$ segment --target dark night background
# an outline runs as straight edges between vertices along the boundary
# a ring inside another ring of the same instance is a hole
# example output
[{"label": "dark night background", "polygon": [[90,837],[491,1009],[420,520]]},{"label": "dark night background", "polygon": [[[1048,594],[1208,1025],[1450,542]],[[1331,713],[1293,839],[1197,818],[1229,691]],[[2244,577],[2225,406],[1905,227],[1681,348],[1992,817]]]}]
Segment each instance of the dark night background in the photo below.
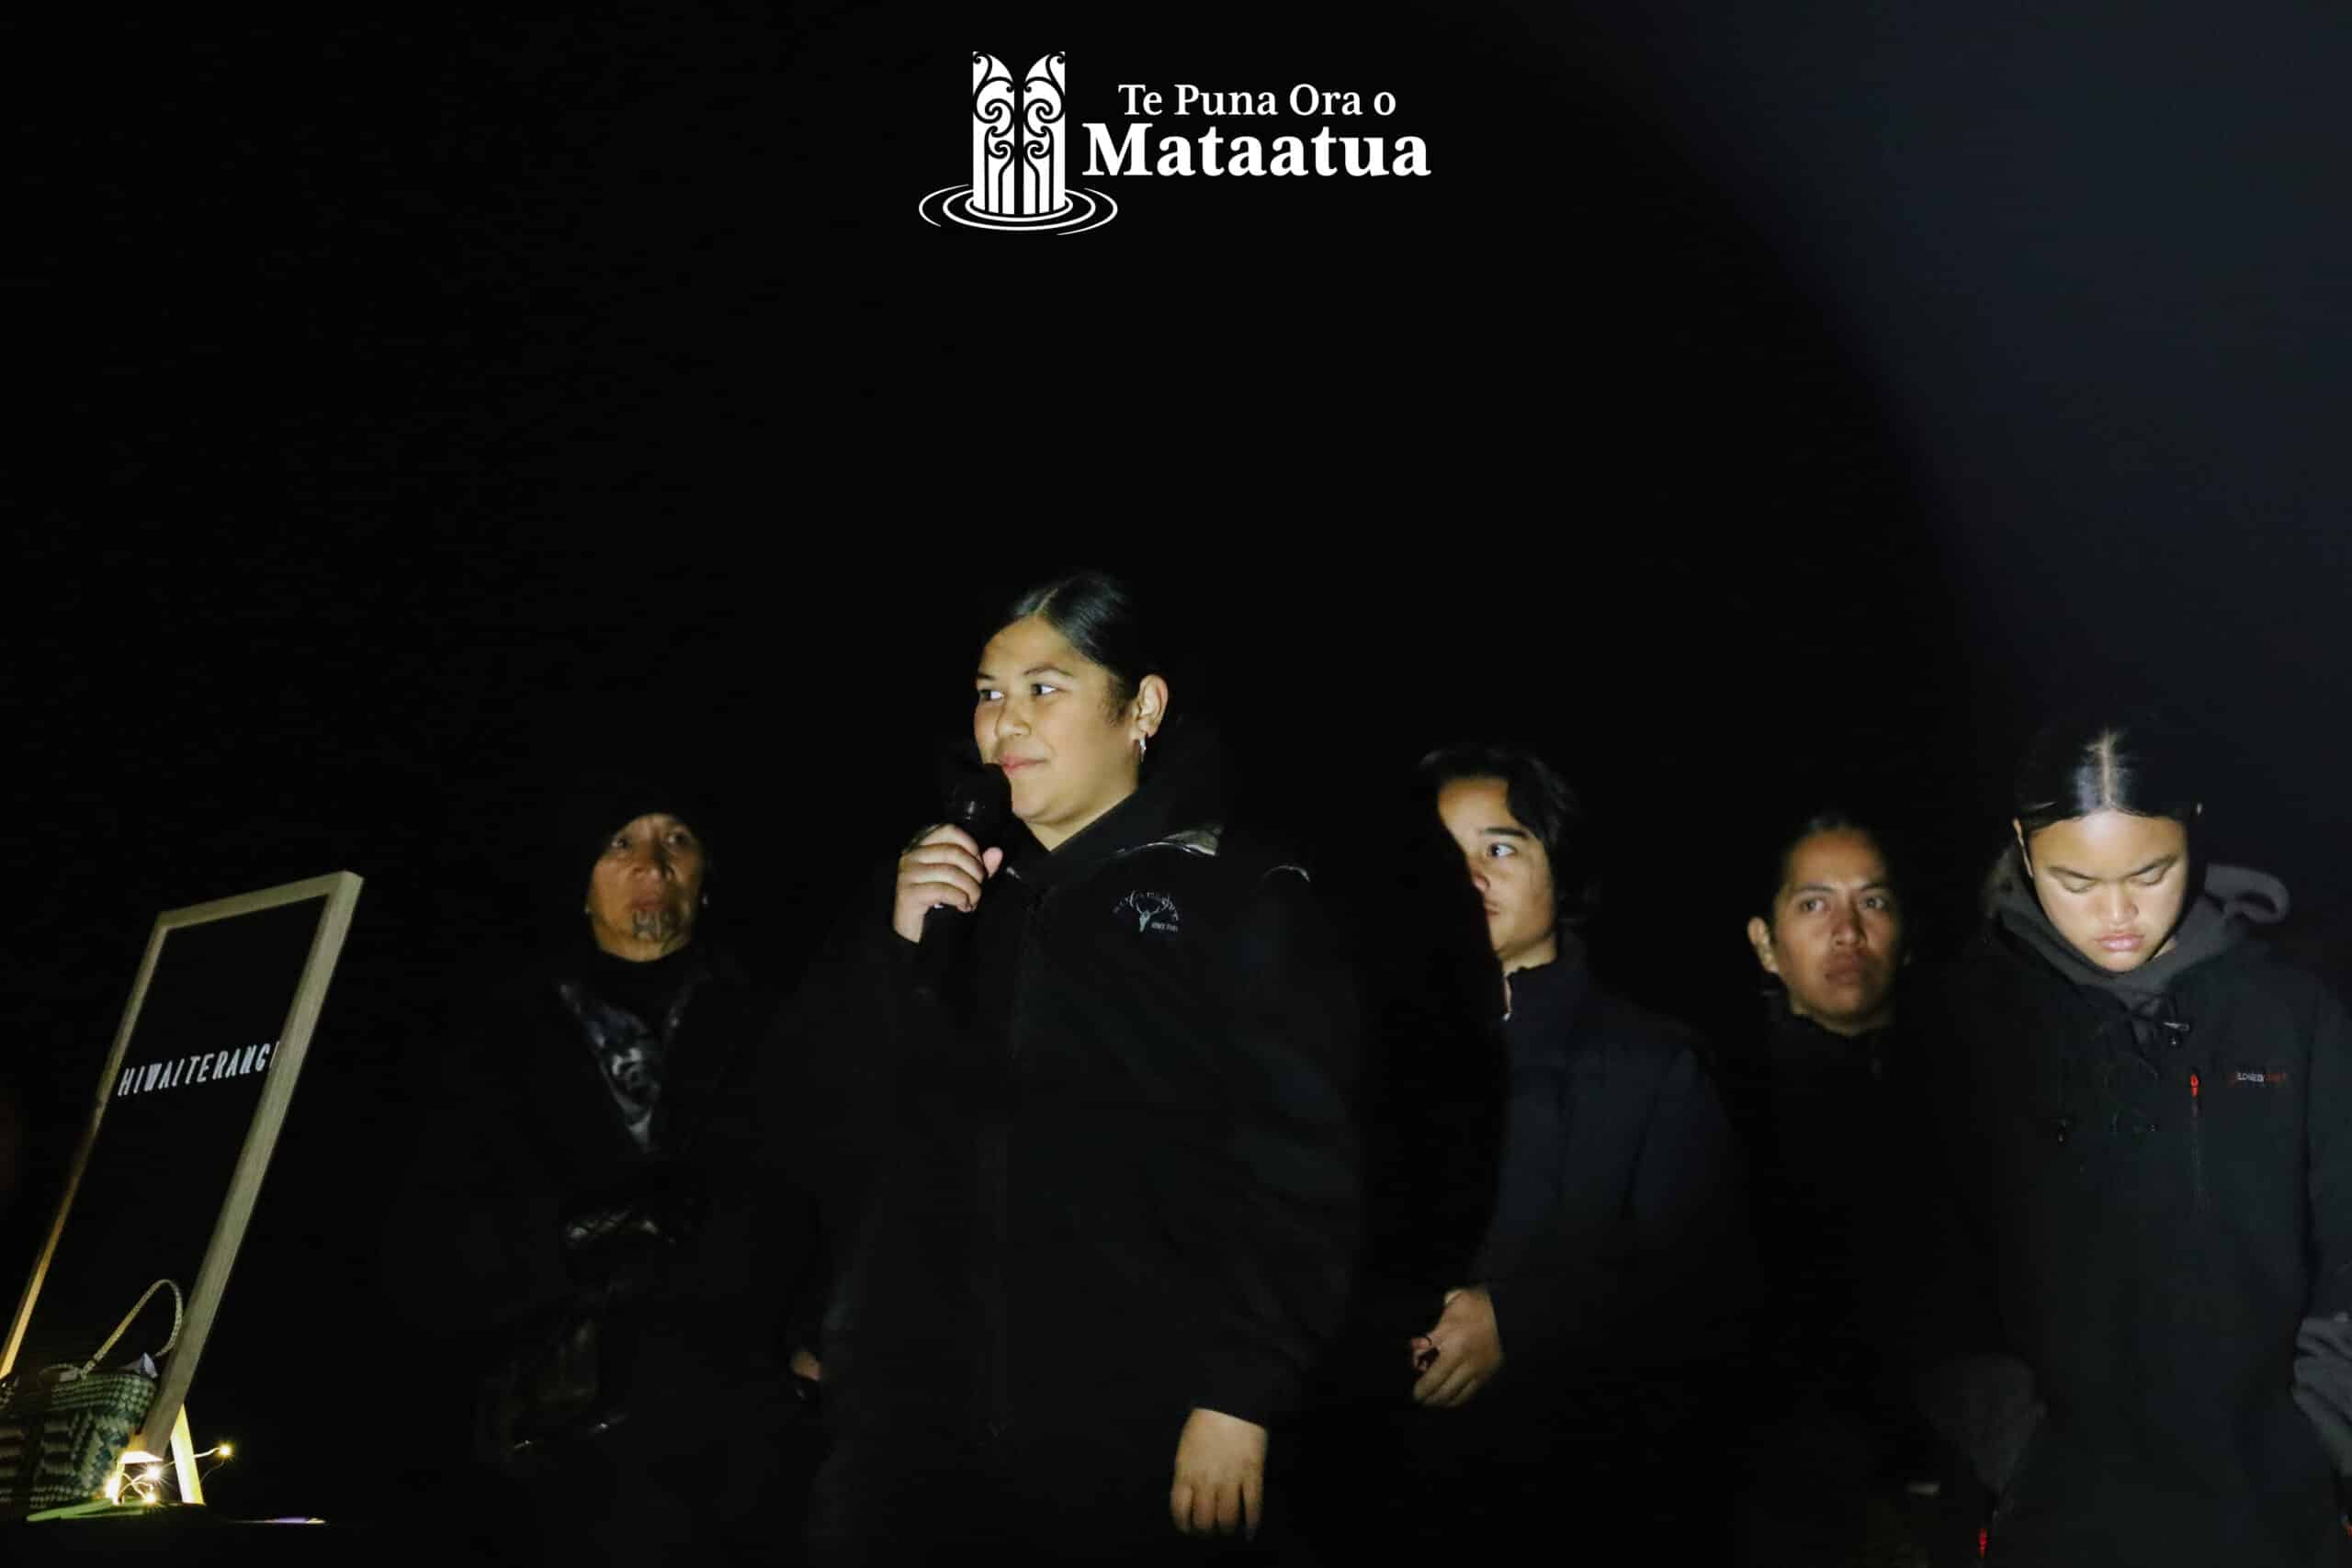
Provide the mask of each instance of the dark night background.
[{"label": "dark night background", "polygon": [[[293,1112],[189,1407],[249,1456],[211,1483],[232,1510],[393,1513],[408,1431],[387,1389],[419,1380],[376,1297],[387,1186],[431,1113],[412,1067],[531,941],[541,808],[574,768],[683,748],[722,779],[732,818],[718,876],[736,935],[786,986],[853,881],[924,819],[988,605],[1074,563],[1126,571],[1187,626],[1259,819],[1305,845],[1336,891],[1377,887],[1403,773],[1430,745],[1474,734],[1533,739],[1587,786],[1608,841],[1604,957],[1636,996],[1716,1022],[1743,1015],[1757,816],[1806,791],[1900,801],[1922,845],[1930,935],[1953,939],[2002,826],[2001,779],[2017,740],[2057,702],[2157,694],[2212,734],[2214,851],[2279,873],[2299,900],[2290,939],[2328,960],[2352,905],[2335,797],[2345,773],[2346,390],[2352,20],[2339,6],[2034,7],[1463,4],[1105,6],[587,6],[539,21],[433,6],[266,21],[208,12],[17,39],[12,241],[0,267],[20,353],[11,630],[17,920],[0,974],[9,1054],[47,1138],[77,1123],[156,911],[341,868],[368,882]],[[1333,130],[1425,138],[1429,179],[1106,179],[1122,217],[1067,244],[925,228],[916,199],[964,176],[967,52],[1069,51],[1074,118],[1125,128],[1114,85],[1393,90],[1399,111]]]}]

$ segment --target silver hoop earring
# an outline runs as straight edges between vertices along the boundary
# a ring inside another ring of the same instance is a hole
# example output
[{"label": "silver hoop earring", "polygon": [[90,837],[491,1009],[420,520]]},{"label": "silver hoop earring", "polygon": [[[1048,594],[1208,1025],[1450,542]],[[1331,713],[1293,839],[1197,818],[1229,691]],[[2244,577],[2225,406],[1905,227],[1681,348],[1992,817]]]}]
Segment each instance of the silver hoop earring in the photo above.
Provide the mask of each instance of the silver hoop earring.
[{"label": "silver hoop earring", "polygon": [[1138,755],[1139,762],[1145,760],[1148,755],[1148,734],[1137,737]]}]

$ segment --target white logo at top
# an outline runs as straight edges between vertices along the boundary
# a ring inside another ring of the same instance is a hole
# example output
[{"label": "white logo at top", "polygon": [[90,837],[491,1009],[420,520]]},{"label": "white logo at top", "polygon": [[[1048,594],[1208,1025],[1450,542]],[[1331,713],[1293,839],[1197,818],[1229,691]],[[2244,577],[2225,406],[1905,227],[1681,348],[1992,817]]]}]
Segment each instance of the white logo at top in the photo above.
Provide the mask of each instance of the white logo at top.
[{"label": "white logo at top", "polygon": [[997,231],[1071,233],[1099,227],[1116,215],[1117,204],[1102,191],[1069,188],[1066,180],[1065,55],[1057,52],[1040,57],[1019,80],[993,55],[973,54],[970,109],[970,185],[932,192],[918,207],[923,219],[938,227],[944,220],[967,227]]},{"label": "white logo at top", "polygon": [[1116,906],[1116,912],[1135,919],[1137,932],[1156,931],[1179,932],[1179,912],[1172,897],[1162,892],[1138,890],[1131,893]]}]

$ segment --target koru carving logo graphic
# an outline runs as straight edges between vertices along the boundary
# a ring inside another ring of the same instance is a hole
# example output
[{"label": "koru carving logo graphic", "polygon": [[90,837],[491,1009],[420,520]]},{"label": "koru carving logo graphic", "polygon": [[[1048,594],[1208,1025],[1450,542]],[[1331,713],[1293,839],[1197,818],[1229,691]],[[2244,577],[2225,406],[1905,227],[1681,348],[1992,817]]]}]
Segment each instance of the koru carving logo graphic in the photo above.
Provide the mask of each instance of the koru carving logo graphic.
[{"label": "koru carving logo graphic", "polygon": [[1115,913],[1134,920],[1138,933],[1152,932],[1174,934],[1180,931],[1179,912],[1172,897],[1164,893],[1140,890],[1131,893],[1116,906]]},{"label": "koru carving logo graphic", "polygon": [[1065,54],[1043,55],[1018,82],[999,59],[979,52],[972,56],[970,144],[971,179],[967,186],[944,187],[923,197],[918,210],[927,222],[1002,231],[1075,233],[1101,227],[1118,214],[1117,203],[1106,194],[1091,189],[1070,189],[1066,183]]}]

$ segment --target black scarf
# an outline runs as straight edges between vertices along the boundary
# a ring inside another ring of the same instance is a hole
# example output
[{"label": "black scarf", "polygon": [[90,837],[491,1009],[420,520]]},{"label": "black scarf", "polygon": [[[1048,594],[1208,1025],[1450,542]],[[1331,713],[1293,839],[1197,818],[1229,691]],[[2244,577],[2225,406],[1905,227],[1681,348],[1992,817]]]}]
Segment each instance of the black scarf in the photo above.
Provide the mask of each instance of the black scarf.
[{"label": "black scarf", "polygon": [[673,1070],[672,1049],[693,996],[710,971],[703,956],[691,947],[656,960],[639,963],[620,959],[598,950],[556,983],[557,992],[578,1024],[608,1092],[620,1124],[641,1153],[650,1156],[666,1152],[673,1116],[667,1100]]}]

